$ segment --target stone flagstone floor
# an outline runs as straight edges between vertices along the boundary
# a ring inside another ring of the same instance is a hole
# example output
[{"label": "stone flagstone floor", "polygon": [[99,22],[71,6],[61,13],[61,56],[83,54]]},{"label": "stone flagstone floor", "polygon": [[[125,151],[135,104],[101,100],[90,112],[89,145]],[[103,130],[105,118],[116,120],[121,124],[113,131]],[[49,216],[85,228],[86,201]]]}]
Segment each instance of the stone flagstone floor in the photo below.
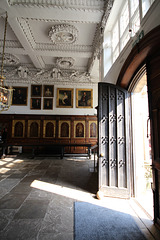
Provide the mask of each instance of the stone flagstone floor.
[{"label": "stone flagstone floor", "polygon": [[[76,157],[60,159],[53,157],[37,157],[34,159],[30,159],[25,155],[19,155],[15,156],[8,156],[4,159],[0,159],[0,240],[74,240],[74,201],[85,201],[112,208],[122,206],[126,209],[126,205],[131,206],[128,200],[104,198],[101,201],[96,199],[97,185],[97,173],[93,172],[94,161],[87,158],[74,158]],[[135,214],[135,209],[132,204],[131,210],[139,225],[144,232],[148,239],[158,239],[159,233],[153,225],[152,221],[146,220],[147,224],[139,215]]]}]

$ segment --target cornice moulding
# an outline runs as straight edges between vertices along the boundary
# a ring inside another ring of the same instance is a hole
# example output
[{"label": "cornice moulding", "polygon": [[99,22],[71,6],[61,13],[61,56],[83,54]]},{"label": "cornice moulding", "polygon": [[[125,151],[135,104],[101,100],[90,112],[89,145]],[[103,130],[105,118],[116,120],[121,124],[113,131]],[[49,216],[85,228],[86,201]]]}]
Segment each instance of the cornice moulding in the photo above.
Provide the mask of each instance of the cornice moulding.
[{"label": "cornice moulding", "polygon": [[106,23],[110,14],[114,1],[115,0],[108,0],[105,4],[105,11],[101,21],[102,22],[98,24],[93,43],[93,46],[94,50],[91,58],[88,65],[88,72],[91,72],[92,66],[93,68],[94,61],[96,58],[96,56],[99,60],[100,56],[103,46],[102,47],[103,39],[103,35],[105,28]]}]

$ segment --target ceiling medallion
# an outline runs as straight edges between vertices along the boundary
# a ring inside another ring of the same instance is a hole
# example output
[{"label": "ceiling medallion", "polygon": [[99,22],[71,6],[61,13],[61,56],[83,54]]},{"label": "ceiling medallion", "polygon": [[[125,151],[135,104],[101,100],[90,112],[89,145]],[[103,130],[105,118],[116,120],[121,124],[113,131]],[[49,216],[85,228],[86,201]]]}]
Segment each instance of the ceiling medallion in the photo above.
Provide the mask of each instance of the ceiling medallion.
[{"label": "ceiling medallion", "polygon": [[65,69],[72,67],[74,63],[74,59],[70,57],[66,58],[68,57],[63,57],[65,58],[57,58],[56,62],[57,66],[57,67]]},{"label": "ceiling medallion", "polygon": [[78,31],[74,26],[65,24],[58,24],[60,25],[56,25],[52,26],[50,30],[49,31],[49,36],[53,43],[56,44],[70,44],[76,42],[78,35]]},{"label": "ceiling medallion", "polygon": [[[4,65],[15,65],[19,64],[19,59],[13,55],[11,54],[5,53],[4,56]],[[0,54],[0,62],[2,62],[2,54]]]}]

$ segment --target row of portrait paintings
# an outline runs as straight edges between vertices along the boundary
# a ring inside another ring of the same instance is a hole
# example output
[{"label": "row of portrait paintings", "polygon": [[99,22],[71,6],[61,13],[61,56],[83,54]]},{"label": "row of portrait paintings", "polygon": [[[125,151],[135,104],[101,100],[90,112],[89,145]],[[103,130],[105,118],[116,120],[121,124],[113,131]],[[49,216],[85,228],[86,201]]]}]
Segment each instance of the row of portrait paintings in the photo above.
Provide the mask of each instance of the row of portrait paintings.
[{"label": "row of portrait paintings", "polygon": [[[46,138],[55,138],[56,125],[56,121],[54,120],[44,120],[43,123],[43,137]],[[12,129],[12,137],[14,137],[23,138],[25,133],[25,120],[13,120]],[[61,138],[70,138],[71,136],[71,122],[69,121],[60,120],[58,124],[59,126],[58,137]],[[40,137],[40,120],[28,120],[28,134],[27,132],[28,137]],[[74,121],[74,137],[77,138],[86,138],[85,134],[86,130],[85,125],[85,121]],[[92,138],[97,138],[97,122],[95,121],[89,121],[89,137]]]},{"label": "row of portrait paintings", "polygon": [[[56,107],[61,108],[73,108],[73,89],[71,88],[57,88],[57,90]],[[93,89],[76,89],[76,107],[79,108],[92,108],[93,106]],[[13,92],[12,105],[27,105],[28,89],[28,87],[13,87],[14,91]],[[33,109],[41,109],[42,85],[31,85],[31,97],[30,108]],[[53,85],[44,85],[43,88],[43,109],[53,109],[53,105],[54,87]]]}]

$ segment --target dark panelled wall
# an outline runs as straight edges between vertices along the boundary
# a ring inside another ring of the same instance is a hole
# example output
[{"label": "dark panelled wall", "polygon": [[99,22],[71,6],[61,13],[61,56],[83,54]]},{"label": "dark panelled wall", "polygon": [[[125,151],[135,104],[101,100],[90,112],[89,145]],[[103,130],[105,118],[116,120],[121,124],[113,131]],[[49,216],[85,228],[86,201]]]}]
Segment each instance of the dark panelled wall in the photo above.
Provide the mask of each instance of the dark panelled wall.
[{"label": "dark panelled wall", "polygon": [[[97,144],[97,116],[71,115],[46,115],[48,116],[40,115],[24,115],[4,114],[6,115],[0,114],[0,125],[1,135],[5,127],[7,130],[7,143],[15,144],[15,145],[20,143],[23,145],[28,144],[32,145],[33,144],[66,144],[78,144],[89,143],[93,145]],[[83,153],[86,151],[86,147],[72,147],[71,151],[74,153],[78,152]]]}]

